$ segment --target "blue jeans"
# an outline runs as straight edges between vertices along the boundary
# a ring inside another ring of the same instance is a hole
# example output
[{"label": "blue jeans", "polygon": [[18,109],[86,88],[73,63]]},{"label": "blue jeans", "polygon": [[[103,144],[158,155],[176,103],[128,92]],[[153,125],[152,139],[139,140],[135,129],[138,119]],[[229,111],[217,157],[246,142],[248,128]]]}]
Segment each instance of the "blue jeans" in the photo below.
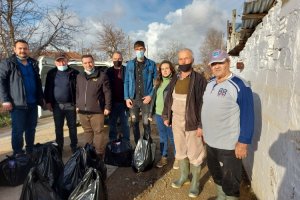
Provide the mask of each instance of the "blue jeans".
[{"label": "blue jeans", "polygon": [[110,141],[118,139],[117,138],[117,122],[118,118],[119,118],[121,125],[122,132],[123,136],[123,138],[129,141],[130,141],[130,130],[128,122],[128,112],[124,103],[114,103],[112,107],[111,114],[110,112],[109,119],[109,124],[110,128],[109,133],[109,137]]},{"label": "blue jeans", "polygon": [[53,107],[53,114],[55,126],[56,142],[61,150],[63,149],[64,143],[63,127],[65,118],[66,118],[67,124],[69,131],[69,135],[71,143],[70,144],[71,149],[74,150],[77,148],[78,139],[77,138],[76,115],[75,106],[70,104],[55,104]]},{"label": "blue jeans", "polygon": [[22,150],[24,145],[23,138],[23,134],[25,131],[26,151],[27,153],[31,153],[33,149],[36,128],[37,124],[38,112],[37,106],[35,103],[34,105],[30,105],[25,109],[13,108],[13,109],[10,114],[11,114],[12,126],[12,138],[11,140],[13,152],[14,155],[19,154],[25,152]]},{"label": "blue jeans", "polygon": [[174,148],[174,157],[176,153],[174,143],[172,128],[170,127],[165,126],[164,122],[161,116],[162,115],[155,115],[156,125],[159,133],[160,139],[160,151],[162,156],[167,157],[168,155],[168,140],[169,138],[170,142]]},{"label": "blue jeans", "polygon": [[143,104],[142,100],[133,100],[133,106],[130,110],[130,114],[132,122],[133,128],[134,139],[136,144],[140,138],[139,120],[139,116],[140,110],[142,113],[142,118],[144,131],[144,135],[146,135],[150,136],[151,131],[150,124],[149,120],[148,120],[150,109],[150,104]]}]

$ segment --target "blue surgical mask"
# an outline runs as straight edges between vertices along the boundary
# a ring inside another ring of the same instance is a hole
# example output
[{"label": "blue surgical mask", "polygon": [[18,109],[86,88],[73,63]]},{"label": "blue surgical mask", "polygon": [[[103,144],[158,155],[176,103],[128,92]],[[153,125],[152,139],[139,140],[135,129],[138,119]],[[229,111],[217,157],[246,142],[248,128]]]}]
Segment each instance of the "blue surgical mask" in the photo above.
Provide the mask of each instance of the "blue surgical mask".
[{"label": "blue surgical mask", "polygon": [[84,70],[87,75],[91,75],[93,72],[94,74],[95,68],[91,69],[90,71],[86,70]]},{"label": "blue surgical mask", "polygon": [[60,71],[64,71],[68,68],[67,65],[62,65],[64,66],[57,66],[57,69]]},{"label": "blue surgical mask", "polygon": [[137,52],[136,50],[136,55],[137,59],[142,60],[144,57],[144,53],[146,53],[142,50],[138,50]]}]

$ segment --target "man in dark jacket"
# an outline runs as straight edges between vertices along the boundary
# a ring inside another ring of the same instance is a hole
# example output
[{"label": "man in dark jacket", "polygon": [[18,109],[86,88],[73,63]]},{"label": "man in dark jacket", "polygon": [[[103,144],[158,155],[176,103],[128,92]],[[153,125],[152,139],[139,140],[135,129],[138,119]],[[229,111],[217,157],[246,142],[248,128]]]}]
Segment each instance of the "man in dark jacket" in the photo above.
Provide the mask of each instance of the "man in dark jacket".
[{"label": "man in dark jacket", "polygon": [[75,104],[76,98],[76,78],[79,72],[73,68],[67,67],[68,59],[64,53],[59,53],[55,58],[55,62],[56,68],[51,69],[47,74],[45,88],[44,93],[47,107],[53,114],[55,126],[56,142],[58,145],[61,152],[63,151],[64,141],[64,136],[63,132],[64,120],[66,118],[69,131],[69,135],[71,142],[70,146],[73,153],[74,153],[77,147],[78,140],[77,139],[76,114]]},{"label": "man in dark jacket", "polygon": [[124,96],[124,80],[125,66],[122,65],[123,58],[121,52],[114,52],[112,58],[114,66],[109,68],[108,68],[106,72],[110,81],[110,84],[112,92],[112,109],[109,118],[109,126],[110,128],[109,133],[109,137],[110,141],[118,139],[117,138],[117,122],[118,118],[119,118],[122,131],[122,135],[124,139],[130,141],[130,130],[128,122],[128,110],[125,103]]},{"label": "man in dark jacket", "polygon": [[181,174],[180,178],[172,183],[172,188],[179,188],[184,184],[189,182],[188,174],[189,175],[190,170],[192,174],[192,181],[188,196],[195,199],[199,194],[200,177],[201,165],[206,155],[204,146],[202,140],[201,110],[203,99],[202,99],[207,83],[206,79],[200,74],[193,71],[192,65],[194,60],[192,51],[189,49],[183,49],[178,52],[179,74],[173,77],[170,83],[170,88],[166,98],[162,116],[164,120],[165,125],[168,126],[172,125],[172,127],[176,152],[176,157],[179,161],[179,165]]},{"label": "man in dark jacket", "polygon": [[91,55],[82,55],[82,64],[84,68],[84,72],[79,74],[77,77],[76,94],[76,107],[79,114],[81,124],[84,130],[85,140],[86,143],[93,144],[95,147],[96,151],[100,158],[103,158],[105,147],[104,124],[104,115],[109,115],[111,108],[111,91],[108,77],[104,72],[97,68],[95,68],[94,60]]},{"label": "man in dark jacket", "polygon": [[45,106],[44,105],[42,86],[37,61],[29,57],[29,48],[28,43],[24,40],[17,40],[14,45],[14,52],[15,54],[3,61],[0,65],[0,102],[2,102],[3,110],[10,111],[12,123],[12,142],[13,154],[15,155],[23,153],[23,134],[25,131],[26,151],[27,153],[31,153],[33,149],[35,134],[35,129],[37,124],[38,112],[37,105]]}]

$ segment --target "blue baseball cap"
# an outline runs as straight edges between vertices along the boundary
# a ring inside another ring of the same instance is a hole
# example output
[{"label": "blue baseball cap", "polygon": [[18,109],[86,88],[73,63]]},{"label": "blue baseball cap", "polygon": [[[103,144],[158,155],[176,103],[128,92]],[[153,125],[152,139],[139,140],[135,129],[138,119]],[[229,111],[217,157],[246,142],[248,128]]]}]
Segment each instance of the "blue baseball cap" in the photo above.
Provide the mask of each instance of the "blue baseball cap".
[{"label": "blue baseball cap", "polygon": [[209,65],[211,65],[213,63],[220,62],[224,62],[225,60],[229,58],[229,56],[227,52],[223,50],[218,49],[216,50],[215,50],[211,53],[210,60],[208,64]]}]

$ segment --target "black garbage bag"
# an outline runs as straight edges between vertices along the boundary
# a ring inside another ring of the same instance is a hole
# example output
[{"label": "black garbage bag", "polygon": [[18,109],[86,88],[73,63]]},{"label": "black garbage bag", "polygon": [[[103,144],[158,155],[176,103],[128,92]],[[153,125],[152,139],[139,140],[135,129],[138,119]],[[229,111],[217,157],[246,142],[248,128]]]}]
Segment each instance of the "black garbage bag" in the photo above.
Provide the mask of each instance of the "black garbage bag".
[{"label": "black garbage bag", "polygon": [[0,185],[3,186],[17,186],[23,184],[33,164],[29,156],[25,154],[20,154],[22,155],[14,156],[7,156],[7,158],[0,162]]},{"label": "black garbage bag", "polygon": [[135,172],[141,172],[145,171],[153,166],[153,164],[155,157],[155,151],[156,147],[155,143],[153,143],[151,136],[145,134],[143,138],[140,138],[137,144],[135,149],[132,163],[132,167]]},{"label": "black garbage bag", "polygon": [[88,143],[87,143],[84,148],[85,148],[87,156],[87,167],[91,167],[98,170],[100,172],[103,179],[106,180],[107,176],[107,169],[103,161],[98,157],[95,149],[94,146]]},{"label": "black garbage bag", "polygon": [[49,183],[49,184],[53,189],[56,188],[58,179],[60,175],[64,168],[64,165],[56,143],[55,143],[49,142],[51,143],[40,144],[37,146],[36,144],[36,153],[39,153],[33,156],[36,164],[37,169],[41,175],[47,179]]},{"label": "black garbage bag", "polygon": [[132,163],[133,150],[131,144],[129,143],[131,142],[121,138],[116,140],[115,140],[108,143],[106,147],[105,153],[105,157],[104,162],[107,164],[115,166],[124,167],[130,167]]},{"label": "black garbage bag", "polygon": [[48,151],[47,150],[50,145],[51,149],[56,149],[56,150],[59,154],[58,154],[61,158],[61,154],[60,154],[58,144],[55,142],[48,142],[46,143],[42,143],[44,144],[39,143],[35,144],[33,148],[33,151],[31,155],[31,158],[34,163],[34,164],[38,164],[39,160],[40,162],[40,158],[41,158],[44,151]]},{"label": "black garbage bag", "polygon": [[79,183],[82,179],[87,169],[86,160],[86,152],[84,148],[79,148],[71,157],[66,163],[63,171],[60,175],[58,183],[59,183],[59,193],[62,199],[68,199],[69,196],[74,189]]},{"label": "black garbage bag", "polygon": [[22,191],[21,195],[20,200],[59,200],[61,199],[55,191],[53,190],[49,184],[48,180],[40,174],[38,169],[34,167],[30,170],[30,171],[23,185]]},{"label": "black garbage bag", "polygon": [[91,168],[89,168],[82,180],[74,190],[69,197],[69,200],[106,200],[108,199],[106,186],[104,181],[98,171],[98,170]]}]

